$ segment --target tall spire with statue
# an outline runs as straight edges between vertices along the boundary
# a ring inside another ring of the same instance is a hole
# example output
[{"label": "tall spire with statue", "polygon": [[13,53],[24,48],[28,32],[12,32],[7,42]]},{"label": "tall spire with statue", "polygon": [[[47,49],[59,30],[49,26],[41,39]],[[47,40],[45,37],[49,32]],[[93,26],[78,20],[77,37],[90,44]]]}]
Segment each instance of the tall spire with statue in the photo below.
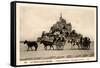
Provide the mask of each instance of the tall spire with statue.
[{"label": "tall spire with statue", "polygon": [[62,17],[62,13],[60,13],[59,21],[60,20],[64,19]]}]

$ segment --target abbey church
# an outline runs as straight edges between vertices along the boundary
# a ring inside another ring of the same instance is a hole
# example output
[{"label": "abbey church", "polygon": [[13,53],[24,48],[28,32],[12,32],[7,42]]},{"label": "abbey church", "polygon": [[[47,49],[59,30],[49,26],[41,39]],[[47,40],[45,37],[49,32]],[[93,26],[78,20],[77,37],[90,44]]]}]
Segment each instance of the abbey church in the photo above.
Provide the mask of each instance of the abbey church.
[{"label": "abbey church", "polygon": [[70,33],[72,31],[72,27],[71,23],[67,22],[63,17],[61,13],[59,19],[56,23],[57,24],[54,24],[51,28],[49,32],[51,33],[60,32],[64,34],[66,33]]}]

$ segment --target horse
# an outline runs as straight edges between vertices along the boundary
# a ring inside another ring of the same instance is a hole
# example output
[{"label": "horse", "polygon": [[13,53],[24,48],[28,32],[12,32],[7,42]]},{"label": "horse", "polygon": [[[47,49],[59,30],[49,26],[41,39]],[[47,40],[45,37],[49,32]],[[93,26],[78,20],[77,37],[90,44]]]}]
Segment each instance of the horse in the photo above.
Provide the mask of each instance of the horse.
[{"label": "horse", "polygon": [[33,51],[32,47],[34,46],[35,47],[35,51],[37,51],[38,45],[36,41],[29,41],[25,40],[24,43],[25,45],[26,43],[28,47],[27,50],[28,52],[30,47],[31,49],[31,51]]},{"label": "horse", "polygon": [[50,50],[52,47],[54,51],[54,49],[53,45],[56,39],[54,37],[53,42],[46,40],[42,40],[41,39],[40,44],[43,44],[45,49],[46,50],[47,50],[47,46],[50,46]]},{"label": "horse", "polygon": [[72,47],[73,46],[77,45],[79,50],[80,46],[80,44],[78,40],[72,39],[67,41],[69,42],[67,43],[71,43]]},{"label": "horse", "polygon": [[72,46],[73,42],[72,40],[68,40],[68,44],[69,42]]}]

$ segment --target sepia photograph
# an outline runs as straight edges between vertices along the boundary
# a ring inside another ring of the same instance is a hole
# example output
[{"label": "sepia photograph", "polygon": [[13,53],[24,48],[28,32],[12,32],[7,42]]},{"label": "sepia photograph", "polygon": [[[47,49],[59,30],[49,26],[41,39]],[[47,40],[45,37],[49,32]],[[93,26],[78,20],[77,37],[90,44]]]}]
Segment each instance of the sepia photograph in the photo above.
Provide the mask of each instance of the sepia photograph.
[{"label": "sepia photograph", "polygon": [[17,65],[26,65],[45,64],[62,63],[81,62],[92,61],[96,61],[97,59],[96,53],[97,51],[97,45],[96,40],[97,42],[96,22],[97,22],[96,15],[97,10],[95,6],[87,6],[69,5],[63,5],[49,4],[31,3],[16,3],[16,61]]}]

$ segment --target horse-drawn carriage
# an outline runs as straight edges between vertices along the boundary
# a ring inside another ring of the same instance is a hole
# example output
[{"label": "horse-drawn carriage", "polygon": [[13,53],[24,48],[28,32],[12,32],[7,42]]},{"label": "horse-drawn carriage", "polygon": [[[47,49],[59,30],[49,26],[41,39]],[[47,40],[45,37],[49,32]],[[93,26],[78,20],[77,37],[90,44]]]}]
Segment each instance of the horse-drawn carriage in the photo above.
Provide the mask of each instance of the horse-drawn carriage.
[{"label": "horse-drawn carriage", "polygon": [[50,46],[50,50],[52,46],[53,50],[55,45],[56,48],[55,49],[59,50],[63,50],[64,49],[65,41],[64,37],[60,37],[62,36],[52,34],[48,35],[45,34],[45,35],[41,37],[41,40],[47,50],[47,46]]},{"label": "horse-drawn carriage", "polygon": [[90,49],[90,45],[91,41],[89,37],[83,37],[85,38],[81,37],[80,39],[74,39],[68,40],[68,43],[71,43],[72,47],[73,46],[77,45],[78,47],[78,49]]},{"label": "horse-drawn carriage", "polygon": [[85,36],[82,40],[82,42],[80,42],[82,50],[83,49],[90,49],[90,45],[91,41],[90,38],[86,37]]}]

